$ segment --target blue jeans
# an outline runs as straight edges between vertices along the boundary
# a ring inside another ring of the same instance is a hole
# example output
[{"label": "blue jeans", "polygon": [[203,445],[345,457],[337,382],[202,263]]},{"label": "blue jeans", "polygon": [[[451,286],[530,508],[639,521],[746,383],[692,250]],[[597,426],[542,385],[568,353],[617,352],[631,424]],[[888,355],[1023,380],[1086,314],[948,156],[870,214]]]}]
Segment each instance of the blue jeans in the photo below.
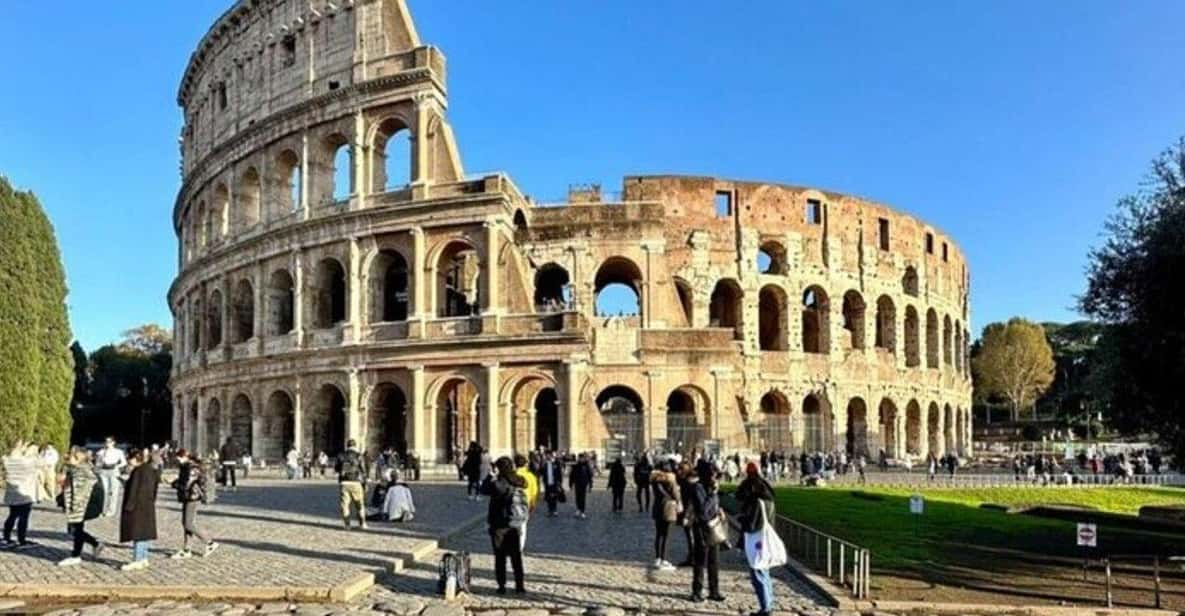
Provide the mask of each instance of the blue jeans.
[{"label": "blue jeans", "polygon": [[104,491],[104,500],[103,515],[108,516],[114,516],[119,502],[120,483],[118,470],[112,469],[103,469],[98,471],[98,476]]},{"label": "blue jeans", "polygon": [[147,560],[149,555],[149,550],[151,546],[151,541],[135,541],[133,544],[133,560],[138,561]]},{"label": "blue jeans", "polygon": [[755,591],[759,602],[760,612],[768,614],[772,612],[774,600],[772,580],[768,569],[760,570],[754,569],[750,569],[750,580]]}]

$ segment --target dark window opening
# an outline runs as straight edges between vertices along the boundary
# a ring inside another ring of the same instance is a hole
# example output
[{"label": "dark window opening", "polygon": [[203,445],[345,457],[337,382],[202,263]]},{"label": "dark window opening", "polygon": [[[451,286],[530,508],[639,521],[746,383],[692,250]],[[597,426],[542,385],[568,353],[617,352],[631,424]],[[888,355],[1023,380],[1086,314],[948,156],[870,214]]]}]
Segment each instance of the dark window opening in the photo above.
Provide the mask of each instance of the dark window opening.
[{"label": "dark window opening", "polygon": [[890,223],[888,219],[880,218],[878,220],[879,242],[879,249],[885,251],[890,251]]},{"label": "dark window opening", "polygon": [[328,87],[330,91],[336,90],[340,88],[340,82],[335,80],[332,80],[328,82]]},{"label": "dark window opening", "polygon": [[934,254],[934,237],[932,233],[926,233],[925,246],[927,254]]},{"label": "dark window opening", "polygon": [[217,94],[219,110],[225,110],[228,105],[227,86],[225,82],[220,82],[217,87]]},{"label": "dark window opening", "polygon": [[296,61],[296,41],[294,36],[289,35],[283,39],[282,44],[284,54],[282,63],[283,67],[290,67],[294,65]]},{"label": "dark window opening", "polygon": [[732,193],[725,191],[718,191],[715,195],[715,213],[716,217],[721,218],[731,217],[733,213]]},{"label": "dark window opening", "polygon": [[942,260],[946,263],[949,259],[949,248],[947,243],[943,241],[942,248]]},{"label": "dark window opening", "polygon": [[822,224],[823,213],[822,210],[822,204],[819,200],[809,199],[807,202],[805,210],[805,219],[807,224],[816,225]]}]

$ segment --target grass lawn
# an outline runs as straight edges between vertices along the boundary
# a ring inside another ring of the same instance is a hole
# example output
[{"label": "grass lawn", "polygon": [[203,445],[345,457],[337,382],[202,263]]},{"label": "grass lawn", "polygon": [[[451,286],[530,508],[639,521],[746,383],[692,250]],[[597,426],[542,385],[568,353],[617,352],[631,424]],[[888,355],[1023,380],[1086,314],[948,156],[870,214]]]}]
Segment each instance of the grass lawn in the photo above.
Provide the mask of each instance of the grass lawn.
[{"label": "grass lawn", "polygon": [[[1004,488],[938,488],[922,491],[926,499],[969,505],[975,507],[985,504],[996,504],[1011,507],[1021,507],[1037,505],[1069,505],[1114,513],[1136,515],[1142,505],[1185,505],[1185,491],[1178,488],[1152,487],[1110,488],[1072,488],[1008,487]],[[881,494],[908,497],[915,490],[899,489],[871,490]]]}]

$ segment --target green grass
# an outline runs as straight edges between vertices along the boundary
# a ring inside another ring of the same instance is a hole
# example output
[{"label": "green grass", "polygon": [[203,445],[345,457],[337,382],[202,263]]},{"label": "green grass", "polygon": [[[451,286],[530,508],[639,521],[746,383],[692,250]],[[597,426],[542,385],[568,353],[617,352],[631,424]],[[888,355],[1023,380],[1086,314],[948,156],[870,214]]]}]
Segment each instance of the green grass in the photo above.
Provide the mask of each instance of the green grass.
[{"label": "green grass", "polygon": [[[1024,507],[1038,505],[1070,505],[1113,513],[1136,515],[1142,505],[1185,505],[1185,491],[1174,488],[1146,487],[1120,488],[1078,488],[1056,489],[1036,487],[1008,487],[1004,488],[935,488],[921,491],[927,500],[957,503],[977,507],[983,504],[995,504],[1010,507]],[[876,489],[872,491],[882,494],[907,497],[916,491],[905,489]]]}]

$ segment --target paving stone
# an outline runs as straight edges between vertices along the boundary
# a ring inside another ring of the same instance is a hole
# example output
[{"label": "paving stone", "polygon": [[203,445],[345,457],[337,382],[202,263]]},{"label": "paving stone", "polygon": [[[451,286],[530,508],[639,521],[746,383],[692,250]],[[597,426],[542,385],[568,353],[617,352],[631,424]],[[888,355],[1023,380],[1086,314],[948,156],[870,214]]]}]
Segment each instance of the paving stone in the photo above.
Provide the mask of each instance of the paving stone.
[{"label": "paving stone", "polygon": [[429,606],[421,613],[421,616],[466,616],[464,607],[457,605],[448,605],[438,604]]},{"label": "paving stone", "polygon": [[272,602],[261,605],[257,610],[257,614],[268,615],[287,613],[291,611],[291,606],[287,603]]},{"label": "paving stone", "polygon": [[27,604],[23,601],[12,599],[0,599],[0,611],[14,610],[22,608]]},{"label": "paving stone", "polygon": [[625,616],[625,610],[617,607],[612,607],[598,606],[590,608],[586,611],[586,616]]},{"label": "paving stone", "polygon": [[400,616],[413,616],[420,613],[424,608],[424,603],[418,599],[407,597],[409,598],[399,598],[385,601],[376,604],[372,607],[377,611],[393,614]]}]

